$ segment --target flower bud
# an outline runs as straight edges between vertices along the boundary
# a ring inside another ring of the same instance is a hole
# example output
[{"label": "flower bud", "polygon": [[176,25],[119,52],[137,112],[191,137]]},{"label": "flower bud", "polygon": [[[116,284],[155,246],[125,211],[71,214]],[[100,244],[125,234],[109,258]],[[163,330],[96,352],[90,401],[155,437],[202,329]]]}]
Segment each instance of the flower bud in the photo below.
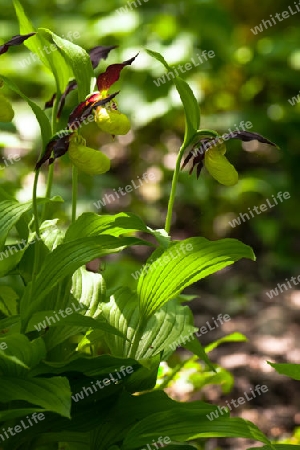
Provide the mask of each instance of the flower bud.
[{"label": "flower bud", "polygon": [[0,93],[0,122],[11,122],[13,119],[14,115],[14,111],[9,100]]},{"label": "flower bud", "polygon": [[104,154],[100,151],[93,149],[82,144],[82,142],[77,142],[76,138],[71,140],[68,151],[70,159],[77,168],[83,172],[89,175],[95,175],[102,174],[106,172],[110,169],[110,159]]},{"label": "flower bud", "polygon": [[116,109],[105,108],[103,107],[97,107],[95,114],[95,120],[100,129],[103,131],[113,135],[124,135],[128,133],[131,127],[130,121],[127,116]]}]

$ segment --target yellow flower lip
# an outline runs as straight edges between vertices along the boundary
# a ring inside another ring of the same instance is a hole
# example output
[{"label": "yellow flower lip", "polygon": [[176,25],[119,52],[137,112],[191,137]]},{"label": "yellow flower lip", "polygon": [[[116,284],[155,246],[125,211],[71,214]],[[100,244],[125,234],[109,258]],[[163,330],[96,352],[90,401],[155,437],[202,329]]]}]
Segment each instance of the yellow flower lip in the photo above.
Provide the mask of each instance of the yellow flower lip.
[{"label": "yellow flower lip", "polygon": [[68,151],[70,159],[75,166],[80,170],[85,173],[92,176],[102,174],[106,172],[110,169],[110,160],[105,154],[100,151],[84,146],[85,142],[83,138],[79,136],[75,136],[77,137],[71,139]]},{"label": "yellow flower lip", "polygon": [[217,180],[221,184],[228,186],[232,186],[238,183],[238,173],[234,167],[227,159],[224,155],[226,152],[226,148],[224,144],[209,148],[206,152],[204,159],[204,164],[207,170],[213,178]]},{"label": "yellow flower lip", "polygon": [[[116,109],[112,109],[111,107],[101,107],[101,106],[96,109],[95,114],[95,121],[100,129],[103,131],[113,135],[124,135],[128,133],[131,127],[130,121],[127,116]],[[115,103],[113,108],[116,108]]]}]

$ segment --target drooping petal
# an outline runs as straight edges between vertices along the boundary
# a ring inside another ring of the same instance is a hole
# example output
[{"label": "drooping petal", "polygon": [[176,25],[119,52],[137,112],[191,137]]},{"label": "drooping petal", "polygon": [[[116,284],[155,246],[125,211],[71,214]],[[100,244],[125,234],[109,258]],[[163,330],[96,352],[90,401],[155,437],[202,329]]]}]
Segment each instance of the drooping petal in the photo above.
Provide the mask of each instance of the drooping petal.
[{"label": "drooping petal", "polygon": [[5,96],[0,93],[0,122],[11,122],[13,119],[14,115],[14,111],[10,102]]},{"label": "drooping petal", "polygon": [[88,52],[90,56],[91,62],[94,69],[98,66],[99,63],[102,59],[106,59],[111,50],[116,48],[119,46],[115,45],[111,45],[113,46],[97,46],[93,48]]},{"label": "drooping petal", "polygon": [[[65,154],[68,150],[70,143],[70,139],[74,132],[64,130],[54,135],[47,145],[44,153],[40,159],[35,166],[35,170],[39,169],[43,163],[49,160],[49,164],[53,163],[55,159]],[[51,157],[52,152],[53,152],[53,156]]]},{"label": "drooping petal", "polygon": [[0,55],[6,53],[8,50],[10,46],[14,46],[22,44],[23,42],[37,33],[33,32],[25,35],[18,35],[14,36],[7,42],[0,46]]},{"label": "drooping petal", "polygon": [[77,88],[77,84],[76,80],[71,80],[68,84],[66,88],[59,101],[58,109],[57,114],[57,119],[59,119],[61,115],[63,107],[64,107],[66,98],[69,93]]},{"label": "drooping petal", "polygon": [[256,140],[260,142],[261,143],[265,143],[275,147],[277,147],[277,145],[266,138],[259,134],[254,132],[242,131],[235,131],[231,133],[230,134],[231,138],[234,139],[239,139],[245,142]]},{"label": "drooping petal", "polygon": [[121,72],[124,67],[128,65],[131,65],[132,63],[138,55],[138,54],[128,60],[123,62],[124,63],[115,64],[108,66],[105,72],[100,74],[97,79],[97,85],[100,92],[105,91],[106,93],[112,84],[113,84],[119,79],[120,75]]},{"label": "drooping petal", "polygon": [[77,145],[75,140],[70,143],[69,149],[69,156],[74,165],[80,170],[85,173],[92,176],[105,173],[110,169],[110,159],[104,154],[100,151],[87,147],[83,145]]},{"label": "drooping petal", "polygon": [[107,97],[102,100],[101,94],[98,92],[87,97],[87,99],[80,103],[72,112],[69,117],[68,124],[68,128],[73,130],[78,129],[82,122],[91,114],[94,109],[98,106],[104,105],[110,102],[119,92],[114,93]]},{"label": "drooping petal", "polygon": [[235,185],[238,181],[238,174],[236,170],[233,165],[229,162],[225,156],[226,148],[224,144],[220,144],[216,146],[213,146],[206,151],[204,160],[204,164],[207,170],[211,175],[214,178],[221,184],[228,186]]},{"label": "drooping petal", "polygon": [[199,178],[201,171],[203,167],[204,158],[207,144],[208,146],[212,139],[207,138],[203,138],[195,144],[184,159],[181,169],[183,169],[187,164],[190,160],[192,157],[192,165],[190,169],[189,174],[192,174],[194,168],[196,167],[197,173],[197,178]]}]

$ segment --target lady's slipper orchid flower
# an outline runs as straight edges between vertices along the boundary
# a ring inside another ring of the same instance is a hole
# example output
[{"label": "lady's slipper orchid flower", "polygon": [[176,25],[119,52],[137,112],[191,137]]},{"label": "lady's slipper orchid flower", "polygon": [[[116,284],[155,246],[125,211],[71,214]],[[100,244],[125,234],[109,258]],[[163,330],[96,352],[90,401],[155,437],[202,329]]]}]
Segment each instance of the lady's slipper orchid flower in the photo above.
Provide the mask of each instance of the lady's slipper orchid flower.
[{"label": "lady's slipper orchid flower", "polygon": [[[114,64],[107,67],[106,71],[98,76],[97,81],[98,91],[90,95],[73,110],[69,117],[67,129],[56,134],[47,145],[44,153],[36,165],[35,170],[39,169],[43,163],[49,160],[50,165],[57,158],[71,150],[70,158],[77,167],[81,170],[92,175],[103,173],[109,170],[108,158],[102,153],[96,150],[86,147],[82,140],[79,144],[79,137],[76,131],[88,117],[93,114],[92,119],[95,120],[102,130],[114,134],[126,134],[130,128],[130,123],[128,118],[123,114],[118,111],[114,99],[118,92],[109,95],[108,91],[111,85],[119,79],[121,71],[126,65],[130,65],[135,60],[136,56],[120,64]],[[108,54],[112,47],[102,48],[102,54]],[[72,85],[73,89],[77,85]],[[95,167],[91,167],[94,163]]]},{"label": "lady's slipper orchid flower", "polygon": [[[233,165],[229,162],[225,156],[226,150],[225,144],[220,135],[214,138],[212,137],[202,139],[196,143],[186,157],[181,168],[183,169],[193,156],[192,162],[192,166],[189,172],[191,174],[194,168],[197,166],[197,178],[199,177],[202,167],[205,166],[207,170],[211,175],[214,178],[221,184],[229,186],[235,185],[238,181],[238,174]],[[277,147],[274,143],[260,135],[261,134],[245,131],[237,131],[230,134],[230,139],[239,139],[246,142],[254,140],[258,140],[259,142],[268,144]]]},{"label": "lady's slipper orchid flower", "polygon": [[55,159],[63,155],[68,151],[70,159],[77,168],[88,175],[96,175],[106,173],[110,168],[110,160],[103,152],[87,147],[86,146],[86,141],[78,133],[70,131],[58,132],[47,145],[45,153],[36,165],[35,170],[39,169],[46,160],[49,160],[49,164],[53,163]]},{"label": "lady's slipper orchid flower", "polygon": [[[104,131],[113,135],[120,134],[126,134],[130,128],[130,122],[126,115],[119,112],[115,101],[110,102],[119,92],[109,95],[108,92],[109,88],[119,79],[122,69],[126,66],[131,64],[135,59],[137,55],[132,58],[120,64],[115,64],[108,66],[105,72],[100,74],[97,78],[97,82],[98,92],[96,92],[87,97],[85,101],[79,104],[71,114],[69,118],[68,126],[71,130],[76,122],[82,123],[85,118],[95,109],[95,120],[98,126]],[[103,106],[105,102],[107,105]]]}]

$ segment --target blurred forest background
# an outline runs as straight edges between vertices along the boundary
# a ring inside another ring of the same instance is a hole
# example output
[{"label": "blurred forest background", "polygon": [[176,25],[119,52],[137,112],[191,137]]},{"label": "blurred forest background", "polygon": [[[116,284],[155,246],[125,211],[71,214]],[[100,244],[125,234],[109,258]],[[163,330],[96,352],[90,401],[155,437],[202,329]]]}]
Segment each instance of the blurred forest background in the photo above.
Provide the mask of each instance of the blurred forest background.
[{"label": "blurred forest background", "polygon": [[[212,128],[222,134],[248,120],[254,125],[249,131],[256,131],[279,145],[279,149],[255,142],[244,144],[236,140],[227,141],[227,157],[236,167],[240,176],[239,184],[229,188],[219,185],[204,169],[198,180],[186,170],[180,174],[172,231],[173,239],[200,236],[213,239],[234,237],[253,247],[257,262],[244,261],[197,284],[199,297],[191,305],[196,314],[197,327],[217,313],[230,314],[234,319],[221,329],[204,337],[208,342],[229,332],[241,331],[250,339],[249,343],[228,344],[212,353],[212,359],[230,370],[236,376],[235,389],[226,399],[238,397],[238,393],[257,382],[267,384],[272,392],[260,400],[261,404],[250,403],[234,413],[254,421],[273,438],[291,435],[300,421],[294,390],[299,390],[298,384],[276,374],[264,361],[300,362],[299,341],[297,349],[300,320],[300,297],[296,288],[271,299],[266,295],[266,291],[300,273],[300,242],[299,173],[300,164],[299,131],[300,103],[293,106],[287,101],[300,92],[300,12],[256,34],[251,31],[264,20],[291,7],[295,10],[294,2],[263,0],[259,2],[236,0],[136,1],[137,6],[120,11],[130,3],[116,0],[50,0],[46,1],[22,0],[24,8],[36,27],[48,27],[61,36],[77,32],[75,42],[87,49],[100,45],[119,45],[100,65],[96,73],[104,71],[107,65],[125,60],[140,52],[135,62],[123,71],[115,90],[120,89],[118,108],[132,119],[132,132],[116,139],[93,128],[86,131],[91,145],[106,152],[112,158],[112,170],[104,175],[93,178],[80,174],[79,212],[88,211],[111,213],[130,211],[139,215],[153,228],[163,228],[175,161],[184,134],[184,114],[171,80],[157,86],[153,81],[164,74],[164,68],[146,54],[145,47],[160,52],[173,67],[189,62],[204,50],[214,52],[216,56],[181,75],[190,85],[199,101],[202,114],[201,128]],[[38,125],[27,105],[15,94],[4,87],[4,94],[11,99],[16,113],[13,124],[0,124],[0,165],[9,154],[21,154],[21,160],[0,172],[0,187],[23,201],[31,198],[34,167],[41,149]],[[10,49],[1,59],[1,73],[12,78],[23,92],[42,106],[54,93],[54,81],[39,61],[33,61],[24,45]],[[55,164],[55,187],[53,193],[66,199],[58,212],[62,222],[67,220],[71,206],[71,173],[69,159],[66,155]],[[105,274],[112,287],[115,277],[127,284],[135,283],[132,272],[139,269],[147,256],[138,249],[122,257],[123,271],[115,274],[114,264],[107,264]],[[106,194],[129,184],[148,171],[155,175],[155,180],[108,204],[101,211],[93,205]],[[290,192],[290,199],[233,228],[228,221],[271,199],[280,192]],[[12,3],[0,0],[1,13],[0,26],[1,44],[19,32]],[[67,101],[62,120],[62,128],[76,103],[76,94],[72,93]],[[207,387],[206,399],[218,402],[221,392]],[[46,166],[41,173],[40,196],[45,192]]]}]

